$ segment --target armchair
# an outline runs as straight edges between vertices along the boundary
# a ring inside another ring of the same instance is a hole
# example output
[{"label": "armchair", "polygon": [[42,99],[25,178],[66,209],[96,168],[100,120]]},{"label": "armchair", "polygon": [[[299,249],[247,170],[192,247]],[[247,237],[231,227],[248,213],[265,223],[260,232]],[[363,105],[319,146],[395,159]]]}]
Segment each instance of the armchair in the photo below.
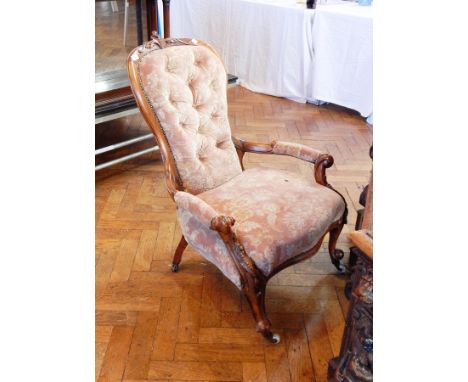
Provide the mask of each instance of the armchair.
[{"label": "armchair", "polygon": [[[128,58],[128,69],[132,90],[143,116],[154,133],[160,148],[166,177],[168,192],[176,204],[177,216],[183,235],[174,255],[172,271],[177,273],[184,249],[190,244],[202,256],[219,268],[221,272],[243,292],[251,307],[258,332],[274,344],[280,341],[279,336],[271,331],[271,324],[265,311],[265,293],[268,280],[281,270],[310,257],[318,251],[325,236],[329,234],[329,251],[332,262],[341,273],[345,270],[341,262],[344,253],[335,246],[347,217],[347,206],[344,198],[327,183],[325,170],[333,165],[333,158],[329,155],[300,144],[276,141],[268,144],[243,141],[232,137],[227,113],[226,72],[221,60],[213,49],[203,42],[192,39],[161,39],[155,34],[150,41],[134,50]],[[279,170],[259,168],[244,169],[242,159],[246,152],[263,154],[288,155],[313,164],[315,179],[308,179],[298,174]]]}]

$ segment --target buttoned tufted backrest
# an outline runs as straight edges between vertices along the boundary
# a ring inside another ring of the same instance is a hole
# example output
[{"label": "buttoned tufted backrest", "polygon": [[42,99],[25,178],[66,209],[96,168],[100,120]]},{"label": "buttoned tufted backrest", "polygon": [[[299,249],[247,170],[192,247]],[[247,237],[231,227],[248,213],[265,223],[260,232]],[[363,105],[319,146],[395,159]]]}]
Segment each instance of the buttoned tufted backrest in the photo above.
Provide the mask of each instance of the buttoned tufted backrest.
[{"label": "buttoned tufted backrest", "polygon": [[[217,187],[241,173],[240,163],[232,140],[227,111],[227,102],[226,89],[227,77],[223,64],[217,55],[209,48],[201,44],[167,46],[162,49],[154,49],[139,55],[138,62],[138,74],[140,85],[146,99],[155,114],[169,146],[182,186],[189,192],[195,194]],[[154,129],[160,127],[150,126]]]}]

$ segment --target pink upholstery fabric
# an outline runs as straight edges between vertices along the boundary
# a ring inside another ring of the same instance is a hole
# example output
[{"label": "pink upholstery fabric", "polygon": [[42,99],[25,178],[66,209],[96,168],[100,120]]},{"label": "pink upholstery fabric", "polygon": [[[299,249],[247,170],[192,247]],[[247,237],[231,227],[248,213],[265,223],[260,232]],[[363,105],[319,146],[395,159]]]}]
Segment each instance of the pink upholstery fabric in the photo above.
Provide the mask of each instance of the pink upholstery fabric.
[{"label": "pink upholstery fabric", "polygon": [[241,173],[240,163],[232,141],[227,112],[226,83],[226,74],[223,64],[215,54],[204,46],[176,46],[150,52],[142,58],[139,64],[139,70],[142,87],[156,113],[169,144],[183,185],[187,191],[196,194],[217,187]]},{"label": "pink upholstery fabric", "polygon": [[234,283],[240,289],[240,278],[236,267],[229,254],[225,245],[217,231],[209,229],[212,218],[219,215],[215,210],[204,201],[196,196],[183,192],[177,192],[175,195],[175,200],[177,207],[177,212],[178,220],[185,238],[189,244],[193,247],[204,257],[222,271],[224,275]]},{"label": "pink upholstery fabric", "polygon": [[178,191],[174,196],[174,200],[178,208],[180,208],[189,211],[192,215],[196,216],[200,223],[208,227],[209,229],[212,219],[220,215],[213,208],[204,201],[196,196],[186,192],[182,192]]},{"label": "pink upholstery fabric", "polygon": [[[299,175],[284,171],[255,168],[246,171],[219,187],[201,194],[196,197],[206,202],[216,214],[232,216],[236,219],[234,230],[250,256],[265,275],[269,275],[275,267],[292,257],[313,247],[331,223],[338,220],[344,212],[344,203],[339,195],[327,188],[317,184],[311,179],[304,179]],[[186,240],[206,258],[220,268],[223,273],[236,285],[240,286],[236,268],[217,232],[210,230],[206,224],[208,220],[205,214],[200,210],[206,210],[205,205],[190,207],[191,203],[183,203],[177,196],[178,214],[179,220]]]},{"label": "pink upholstery fabric", "polygon": [[272,153],[276,154],[292,156],[309,162],[315,163],[320,154],[323,154],[319,151],[304,145],[296,143],[277,141],[274,145]]}]

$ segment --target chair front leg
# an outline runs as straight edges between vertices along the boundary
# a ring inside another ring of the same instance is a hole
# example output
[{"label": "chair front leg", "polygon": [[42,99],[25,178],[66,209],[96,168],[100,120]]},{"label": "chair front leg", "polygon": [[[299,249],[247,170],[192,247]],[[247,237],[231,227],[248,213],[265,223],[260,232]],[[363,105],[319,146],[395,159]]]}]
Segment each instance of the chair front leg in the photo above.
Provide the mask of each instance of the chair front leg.
[{"label": "chair front leg", "polygon": [[280,338],[279,334],[276,334],[271,331],[271,323],[267,315],[265,307],[266,281],[264,278],[260,280],[256,279],[253,275],[246,276],[246,282],[243,288],[244,295],[249,303],[256,325],[256,330],[262,334],[267,340],[275,344],[280,342]]},{"label": "chair front leg", "polygon": [[281,337],[271,331],[271,323],[267,316],[265,308],[265,295],[267,279],[247,254],[243,246],[238,240],[235,234],[231,228],[235,222],[234,218],[223,216],[213,218],[210,228],[218,232],[223,241],[226,245],[229,254],[235,265],[240,276],[241,284],[241,288],[249,303],[254,318],[256,322],[256,330],[262,334],[266,339],[273,343],[278,343]]},{"label": "chair front leg", "polygon": [[334,228],[329,231],[329,253],[332,263],[342,275],[345,271],[345,267],[342,261],[343,257],[344,257],[344,253],[341,249],[337,249],[336,246],[338,238],[342,230],[344,225],[344,221],[340,220]]}]

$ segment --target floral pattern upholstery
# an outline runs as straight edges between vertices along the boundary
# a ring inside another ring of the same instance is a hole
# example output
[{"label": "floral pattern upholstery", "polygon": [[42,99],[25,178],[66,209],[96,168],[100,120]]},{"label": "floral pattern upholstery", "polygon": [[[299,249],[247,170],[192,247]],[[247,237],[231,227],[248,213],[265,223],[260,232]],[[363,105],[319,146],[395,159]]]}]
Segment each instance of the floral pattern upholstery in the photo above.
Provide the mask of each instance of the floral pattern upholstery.
[{"label": "floral pattern upholstery", "polygon": [[273,148],[272,153],[282,155],[292,156],[302,160],[314,163],[322,153],[319,151],[304,145],[296,143],[289,142],[275,141]]},{"label": "floral pattern upholstery", "polygon": [[[231,216],[236,220],[233,229],[249,255],[258,267],[266,276],[270,275],[273,269],[290,258],[312,248],[332,223],[340,219],[345,209],[345,204],[338,194],[326,187],[319,185],[315,181],[290,172],[271,169],[253,168],[247,170],[219,187],[200,194],[196,198],[203,200],[216,214]],[[209,260],[216,264],[231,281],[238,285],[234,279],[237,271],[220,239],[218,234],[209,228],[199,212],[200,208],[190,208],[187,203],[182,203],[176,199],[179,219],[187,241]],[[214,262],[213,260],[213,247],[219,248]]]},{"label": "floral pattern upholstery", "polygon": [[173,46],[165,49],[155,50],[143,56],[138,66],[141,83],[144,92],[156,113],[158,119],[168,141],[180,177],[186,191],[196,194],[218,186],[241,173],[241,166],[231,136],[227,112],[226,86],[227,80],[226,74],[222,61],[206,46]]},{"label": "floral pattern upholstery", "polygon": [[209,228],[212,219],[220,214],[204,201],[198,197],[185,192],[177,192],[174,197],[177,207],[177,216],[183,234],[188,243],[200,253],[204,257],[222,271],[225,276],[239,288],[241,287],[240,278],[236,266],[230,256],[227,249],[218,232],[214,231]]}]

